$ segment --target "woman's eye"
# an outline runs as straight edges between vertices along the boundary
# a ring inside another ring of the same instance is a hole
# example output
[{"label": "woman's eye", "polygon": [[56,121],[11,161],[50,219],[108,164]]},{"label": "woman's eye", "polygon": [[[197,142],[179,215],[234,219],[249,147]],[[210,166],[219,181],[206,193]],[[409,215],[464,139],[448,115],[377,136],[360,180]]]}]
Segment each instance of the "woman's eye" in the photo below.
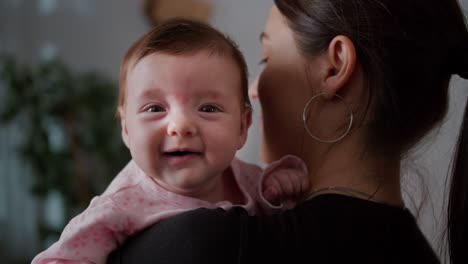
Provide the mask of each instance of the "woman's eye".
[{"label": "woman's eye", "polygon": [[267,63],[268,62],[268,58],[264,58],[260,60],[259,65],[263,65]]},{"label": "woman's eye", "polygon": [[200,111],[203,112],[211,113],[215,112],[219,112],[221,110],[216,106],[211,105],[208,105],[201,107]]},{"label": "woman's eye", "polygon": [[163,112],[166,110],[162,107],[157,105],[152,105],[154,106],[150,106],[146,108],[146,112]]}]

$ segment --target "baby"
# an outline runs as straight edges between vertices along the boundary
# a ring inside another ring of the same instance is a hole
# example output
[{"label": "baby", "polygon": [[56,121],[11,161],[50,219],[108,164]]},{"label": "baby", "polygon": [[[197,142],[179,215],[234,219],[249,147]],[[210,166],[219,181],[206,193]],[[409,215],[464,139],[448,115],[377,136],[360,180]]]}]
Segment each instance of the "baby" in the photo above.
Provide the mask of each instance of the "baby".
[{"label": "baby", "polygon": [[161,220],[179,213],[200,207],[228,209],[233,206],[244,207],[250,214],[261,213],[271,214],[275,211],[284,209],[283,202],[299,200],[308,187],[308,179],[305,165],[296,157],[288,156],[271,164],[263,171],[257,166],[243,162],[235,158],[236,151],[245,144],[251,119],[251,108],[247,93],[248,86],[246,65],[243,57],[235,44],[223,34],[204,24],[180,19],[167,22],[153,29],[137,41],[128,51],[121,66],[118,112],[121,122],[123,141],[129,149],[133,160],[119,173],[101,196],[93,198],[88,208],[66,226],[58,242],[34,258],[32,264],[47,263],[105,263],[108,255],[128,237]]}]

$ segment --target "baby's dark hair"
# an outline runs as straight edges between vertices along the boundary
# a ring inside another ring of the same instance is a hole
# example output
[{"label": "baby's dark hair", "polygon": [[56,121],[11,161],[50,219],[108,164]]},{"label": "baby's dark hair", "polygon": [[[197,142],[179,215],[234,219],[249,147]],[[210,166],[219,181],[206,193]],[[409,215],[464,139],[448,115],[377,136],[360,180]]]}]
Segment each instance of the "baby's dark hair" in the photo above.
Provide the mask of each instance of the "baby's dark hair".
[{"label": "baby's dark hair", "polygon": [[[245,60],[236,43],[226,35],[208,25],[203,23],[185,19],[178,18],[170,20],[155,27],[145,34],[132,45],[127,52],[121,64],[120,70],[118,106],[118,110],[122,108],[125,104],[126,84],[128,71],[142,59],[147,56],[154,53],[161,53],[175,55],[190,55],[202,51],[207,51],[214,54],[231,58],[238,65],[241,83],[242,101],[244,107],[250,107],[251,105],[248,95],[248,72]],[[119,115],[119,110],[116,114]]]}]

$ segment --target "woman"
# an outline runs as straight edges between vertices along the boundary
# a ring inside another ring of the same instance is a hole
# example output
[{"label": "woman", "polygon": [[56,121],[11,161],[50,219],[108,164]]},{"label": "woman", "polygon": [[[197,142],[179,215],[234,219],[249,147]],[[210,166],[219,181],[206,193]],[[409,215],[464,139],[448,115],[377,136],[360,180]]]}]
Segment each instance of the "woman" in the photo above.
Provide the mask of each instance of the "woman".
[{"label": "woman", "polygon": [[[310,172],[311,188],[309,198],[299,206],[280,215],[267,217],[249,217],[241,208],[228,211],[200,209],[183,214],[157,225],[129,241],[114,255],[112,261],[123,263],[251,263],[255,262],[295,263],[304,258],[316,263],[439,263],[438,259],[419,229],[414,218],[404,206],[400,191],[400,161],[407,151],[443,119],[447,109],[448,86],[452,73],[468,79],[468,32],[457,0],[308,0],[276,0],[261,37],[265,67],[258,79],[258,89],[251,90],[251,95],[258,98],[262,106],[263,118],[263,139],[262,156],[268,163],[287,154],[299,155],[306,163]],[[448,237],[451,263],[468,263],[468,228],[468,180],[465,164],[467,147],[468,121],[464,120],[454,163],[448,215]]]}]

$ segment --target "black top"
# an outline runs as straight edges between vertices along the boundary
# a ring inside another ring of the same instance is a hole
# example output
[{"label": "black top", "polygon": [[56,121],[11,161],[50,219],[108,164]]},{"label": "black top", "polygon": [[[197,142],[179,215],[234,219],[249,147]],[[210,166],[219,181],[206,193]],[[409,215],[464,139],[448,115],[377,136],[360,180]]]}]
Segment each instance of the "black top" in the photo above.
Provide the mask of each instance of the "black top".
[{"label": "black top", "polygon": [[248,216],[243,208],[234,208],[228,211],[220,209],[198,209],[181,214],[160,222],[126,241],[124,245],[111,254],[108,263],[143,263],[174,264],[201,263],[205,264],[216,263],[256,263],[391,263],[441,263],[418,227],[413,216],[408,210],[351,197],[335,194],[323,194],[299,205],[295,208],[279,215],[269,216]]}]

